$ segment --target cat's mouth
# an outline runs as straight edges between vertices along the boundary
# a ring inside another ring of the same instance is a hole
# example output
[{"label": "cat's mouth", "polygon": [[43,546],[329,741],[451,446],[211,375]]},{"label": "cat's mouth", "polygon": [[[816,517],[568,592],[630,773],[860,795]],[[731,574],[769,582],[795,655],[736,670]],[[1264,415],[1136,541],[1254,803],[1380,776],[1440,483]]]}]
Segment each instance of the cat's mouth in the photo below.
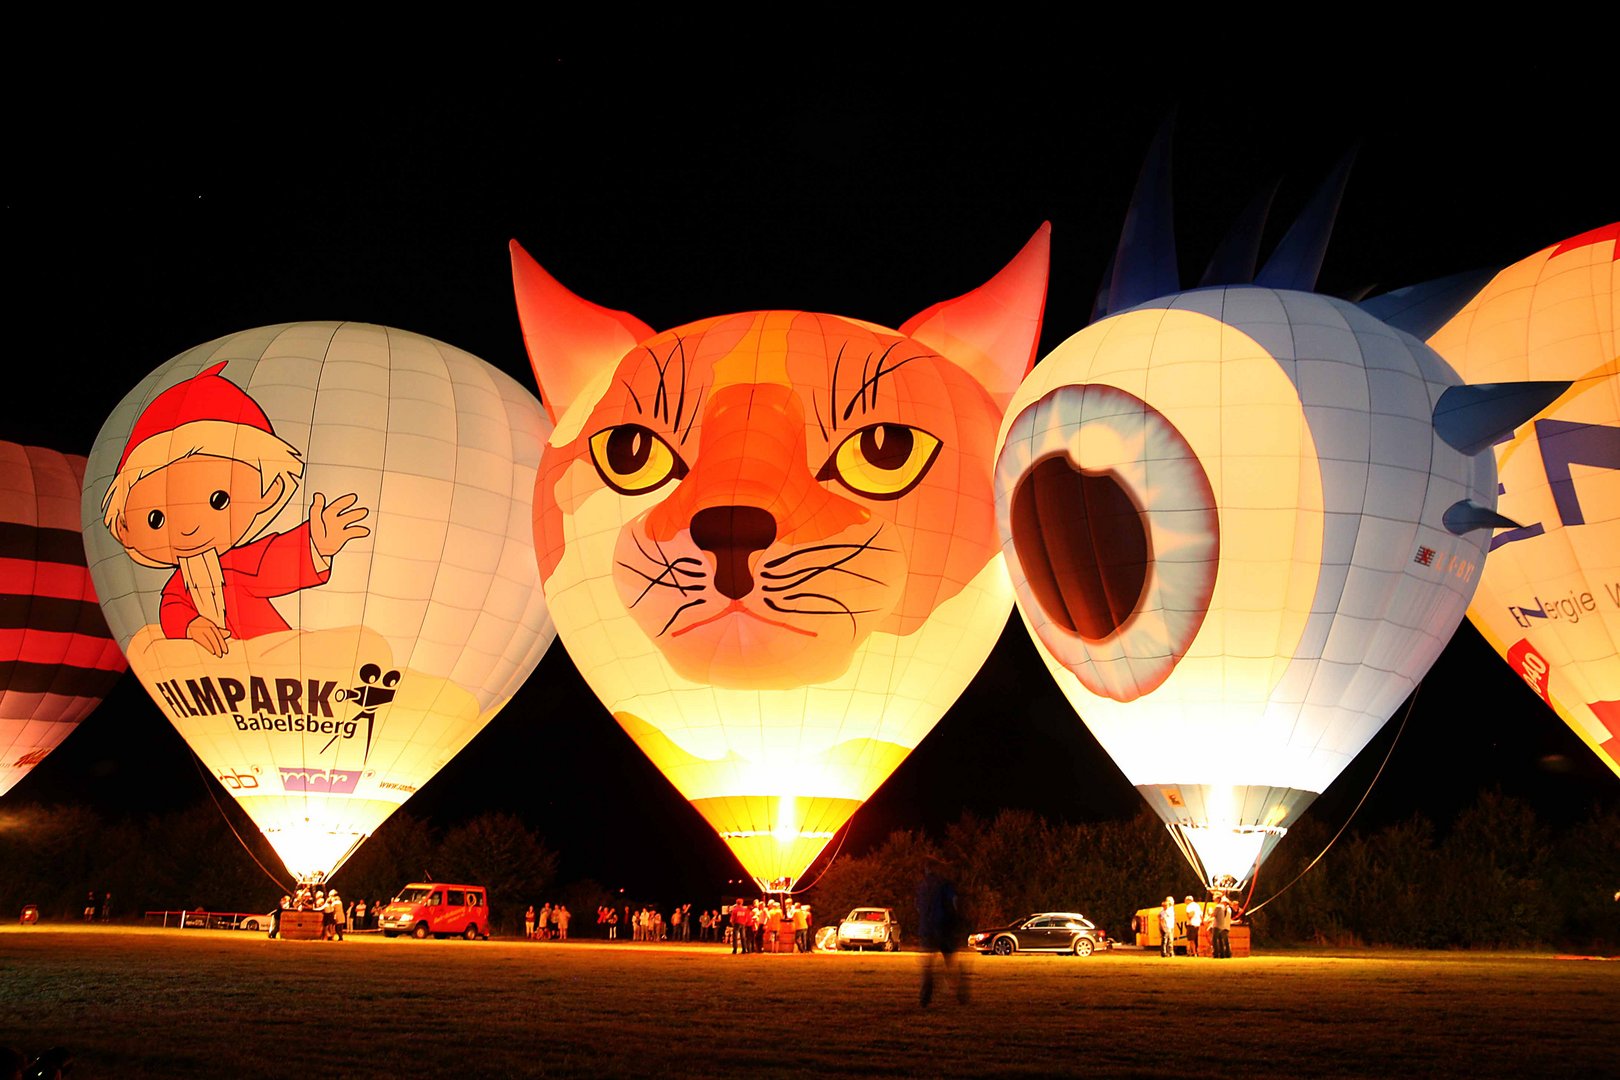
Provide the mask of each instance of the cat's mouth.
[{"label": "cat's mouth", "polygon": [[743,614],[768,625],[814,638],[818,636],[816,631],[792,625],[783,621],[766,617],[747,607],[741,599],[734,599],[721,611],[673,631],[670,636],[677,637],[735,614]]}]

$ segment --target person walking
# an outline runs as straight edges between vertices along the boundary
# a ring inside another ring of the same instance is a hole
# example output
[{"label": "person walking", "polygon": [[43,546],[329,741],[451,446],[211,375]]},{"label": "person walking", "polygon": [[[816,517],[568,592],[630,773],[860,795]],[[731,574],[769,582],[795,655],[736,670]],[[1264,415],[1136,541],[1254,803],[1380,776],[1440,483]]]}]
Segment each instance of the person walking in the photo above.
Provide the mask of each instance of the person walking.
[{"label": "person walking", "polygon": [[924,962],[919,1001],[921,1006],[927,1007],[932,999],[934,987],[934,958],[937,953],[942,961],[946,977],[954,982],[958,1001],[964,1003],[968,1000],[966,973],[960,964],[955,962],[955,953],[962,936],[958,908],[958,898],[954,885],[931,865],[925,867],[924,876],[918,887],[916,898],[919,938],[924,954]]}]

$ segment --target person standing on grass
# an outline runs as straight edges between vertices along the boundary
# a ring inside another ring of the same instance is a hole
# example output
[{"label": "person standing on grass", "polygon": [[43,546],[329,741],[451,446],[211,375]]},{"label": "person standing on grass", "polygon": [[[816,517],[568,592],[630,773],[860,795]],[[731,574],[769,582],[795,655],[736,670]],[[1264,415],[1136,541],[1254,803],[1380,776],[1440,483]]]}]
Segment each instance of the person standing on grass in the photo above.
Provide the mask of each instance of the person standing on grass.
[{"label": "person standing on grass", "polygon": [[1173,958],[1175,954],[1174,942],[1176,925],[1173,897],[1167,895],[1162,902],[1159,914],[1159,923],[1161,938],[1161,957]]},{"label": "person standing on grass", "polygon": [[1230,943],[1230,931],[1232,916],[1231,908],[1224,895],[1218,894],[1212,910],[1212,958],[1231,958]]},{"label": "person standing on grass", "polygon": [[358,930],[363,930],[367,928],[366,923],[367,913],[368,907],[365,899],[362,896],[358,901],[355,908],[355,913],[354,928]]},{"label": "person standing on grass", "polygon": [[742,898],[738,897],[730,913],[730,925],[732,941],[732,954],[747,953],[746,940],[746,910]]},{"label": "person standing on grass", "polygon": [[1200,949],[1200,930],[1203,918],[1203,910],[1201,905],[1196,901],[1192,895],[1188,895],[1184,903],[1186,915],[1188,946],[1188,957],[1193,958],[1199,957]]},{"label": "person standing on grass", "polygon": [[534,937],[535,919],[535,910],[531,902],[527,908],[524,915],[524,936],[527,941]]},{"label": "person standing on grass", "polygon": [[553,914],[557,932],[557,940],[566,942],[568,934],[568,926],[572,915],[564,905],[558,905]]}]

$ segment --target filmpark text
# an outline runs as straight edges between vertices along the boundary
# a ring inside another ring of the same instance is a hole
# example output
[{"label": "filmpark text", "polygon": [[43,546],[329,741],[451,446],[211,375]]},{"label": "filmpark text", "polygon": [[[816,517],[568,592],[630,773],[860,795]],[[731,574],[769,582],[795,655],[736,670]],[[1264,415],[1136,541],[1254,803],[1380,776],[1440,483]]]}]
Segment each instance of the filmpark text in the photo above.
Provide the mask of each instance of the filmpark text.
[{"label": "filmpark text", "polygon": [[[228,677],[203,677],[199,679],[176,679],[157,682],[156,690],[177,718],[231,714],[239,730],[326,734],[352,738],[357,730],[356,720],[335,720],[330,702],[343,696],[336,681],[310,679],[249,677],[246,681]],[[246,702],[246,713],[240,707]]]}]

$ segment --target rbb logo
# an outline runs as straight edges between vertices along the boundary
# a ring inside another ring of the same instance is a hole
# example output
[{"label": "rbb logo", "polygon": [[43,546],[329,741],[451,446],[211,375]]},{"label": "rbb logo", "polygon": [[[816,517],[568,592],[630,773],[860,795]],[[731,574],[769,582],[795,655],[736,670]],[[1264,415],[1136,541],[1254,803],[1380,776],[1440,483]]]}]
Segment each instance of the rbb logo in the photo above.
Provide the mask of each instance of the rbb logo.
[{"label": "rbb logo", "polygon": [[1526,682],[1542,699],[1550,704],[1549,689],[1550,665],[1530,644],[1527,639],[1521,639],[1507,652],[1507,659],[1513,669],[1519,672]]},{"label": "rbb logo", "polygon": [[227,789],[235,791],[255,789],[259,787],[258,778],[252,773],[258,771],[255,769],[246,773],[234,770],[217,772],[217,776],[220,781]]}]

